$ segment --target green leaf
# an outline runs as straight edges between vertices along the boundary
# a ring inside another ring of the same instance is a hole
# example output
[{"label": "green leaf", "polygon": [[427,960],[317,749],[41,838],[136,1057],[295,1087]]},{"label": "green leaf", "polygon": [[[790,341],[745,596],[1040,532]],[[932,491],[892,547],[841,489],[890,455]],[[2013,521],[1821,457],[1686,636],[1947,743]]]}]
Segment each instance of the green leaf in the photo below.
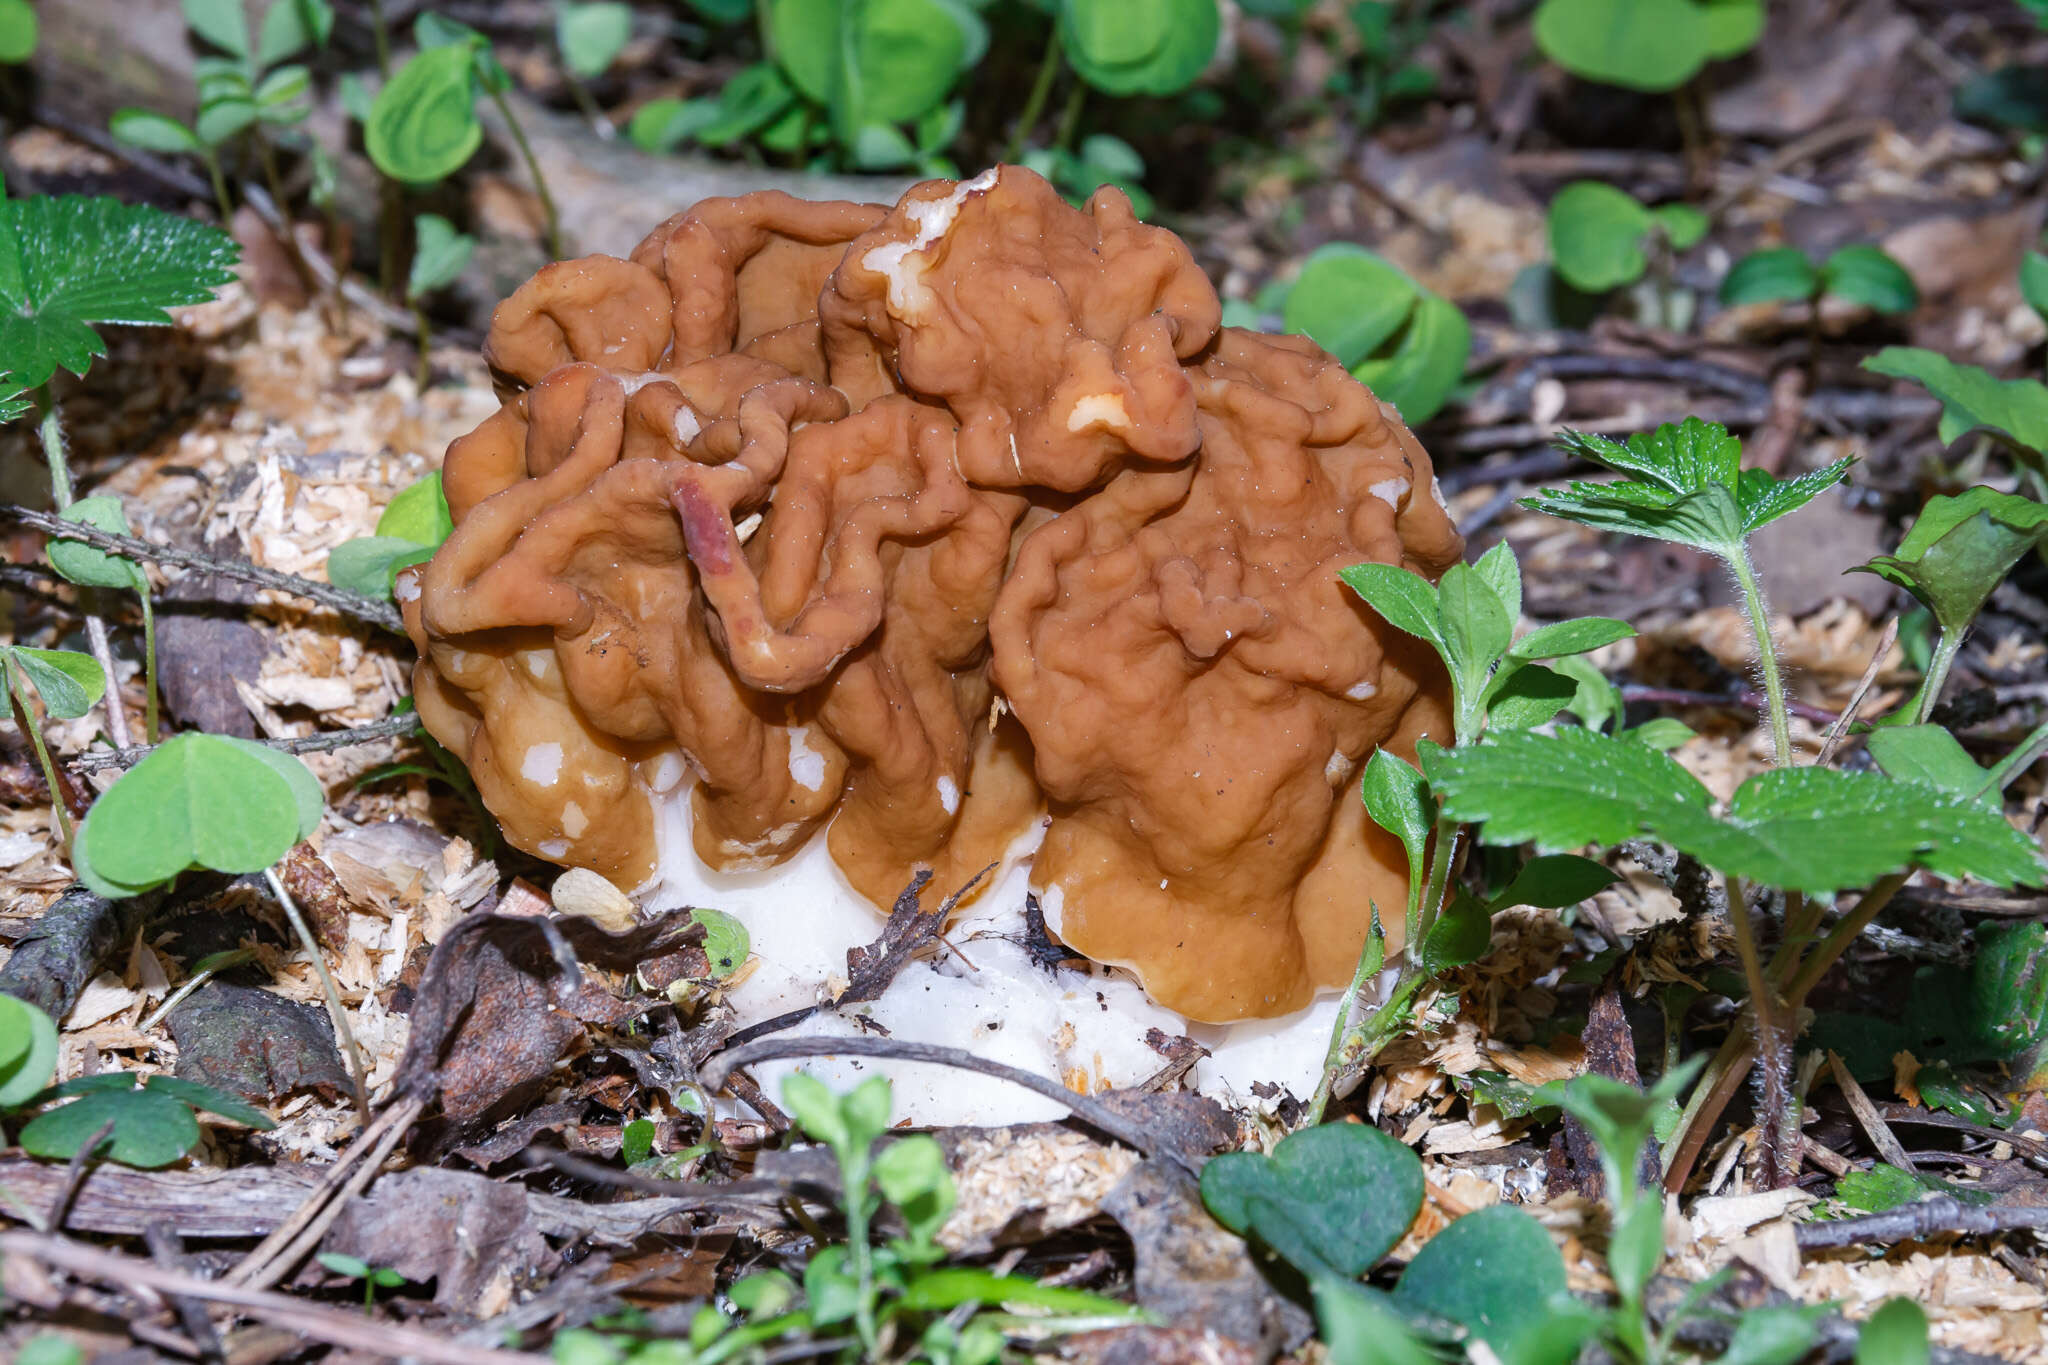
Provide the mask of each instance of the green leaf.
[{"label": "green leaf", "polygon": [[183,124],[165,115],[141,108],[125,108],[114,112],[109,121],[109,132],[119,143],[147,151],[169,154],[199,154],[202,150],[202,144],[194,132]]},{"label": "green leaf", "polygon": [[692,921],[705,928],[703,946],[710,964],[710,971],[714,979],[722,979],[731,975],[743,965],[750,953],[750,937],[744,924],[733,916],[713,909],[696,908],[691,911]]},{"label": "green leaf", "polygon": [[107,680],[97,661],[89,655],[77,652],[45,650],[9,645],[3,649],[9,661],[31,683],[51,714],[59,719],[76,719],[88,713],[104,694]]},{"label": "green leaf", "polygon": [[210,147],[217,147],[244,132],[258,120],[261,112],[252,95],[232,95],[206,101],[201,105],[194,123],[195,132],[201,142]]},{"label": "green leaf", "polygon": [[1313,251],[1287,297],[1282,319],[1286,331],[1310,337],[1348,369],[1358,364],[1399,329],[1414,309],[1419,290],[1403,272],[1367,250],[1347,243],[1330,243]]},{"label": "green leaf", "polygon": [[1530,729],[1548,722],[1568,706],[1578,694],[1579,683],[1544,665],[1524,662],[1510,662],[1496,674],[1484,693],[1488,729],[1497,731]]},{"label": "green leaf", "polygon": [[[1662,1206],[1657,1200],[1637,1195],[1630,1200],[1625,1211],[1618,1216],[1610,1238],[1608,1258],[1610,1274],[1623,1295],[1631,1299],[1637,1298],[1655,1275],[1664,1258],[1665,1250]],[[1602,1144],[1603,1167],[1611,1177],[1619,1173],[1616,1165],[1608,1162],[1608,1152]],[[1623,1178],[1632,1184],[1636,1176],[1632,1164]],[[1640,1145],[1619,1150],[1640,1152]]]},{"label": "green leaf", "polygon": [[718,118],[695,131],[696,140],[707,146],[723,146],[756,131],[791,109],[797,97],[780,69],[770,63],[756,63],[735,74],[721,90],[717,103]]},{"label": "green leaf", "polygon": [[1574,853],[1536,856],[1524,864],[1506,889],[1492,899],[1491,908],[1497,910],[1518,906],[1559,909],[1577,905],[1620,880],[1617,874],[1602,864]]},{"label": "green leaf", "polygon": [[637,110],[628,125],[627,136],[642,151],[653,153],[667,152],[689,140],[720,116],[720,102],[715,98],[702,97],[688,100],[664,97],[647,102]]},{"label": "green leaf", "polygon": [[328,580],[336,586],[365,596],[390,600],[397,572],[432,558],[433,547],[398,537],[375,536],[356,538],[342,543],[330,551],[327,566]]},{"label": "green leaf", "polygon": [[906,1309],[917,1312],[944,1312],[969,1303],[1025,1305],[1065,1314],[1126,1318],[1143,1316],[1144,1310],[1130,1304],[1077,1289],[1044,1285],[1026,1276],[1001,1275],[976,1267],[955,1267],[919,1273],[906,1285],[899,1302]]},{"label": "green leaf", "polygon": [[1447,650],[1441,628],[1437,587],[1415,572],[1393,565],[1371,563],[1349,566],[1339,571],[1339,578],[1390,625],[1431,643],[1441,654]]},{"label": "green leaf", "polygon": [[1438,585],[1439,624],[1443,639],[1442,652],[1463,696],[1478,697],[1494,665],[1506,651],[1512,639],[1513,621],[1498,593],[1470,565],[1460,562],[1447,569]]},{"label": "green leaf", "polygon": [[1491,932],[1491,909],[1462,889],[1458,888],[1428,931],[1418,949],[1418,956],[1425,973],[1435,976],[1475,961],[1484,956],[1490,946]]},{"label": "green leaf", "polygon": [[859,129],[854,135],[852,147],[854,163],[863,170],[885,170],[907,165],[916,160],[918,153],[908,136],[901,129],[889,124],[870,124]]},{"label": "green leaf", "polygon": [[1420,426],[1438,414],[1462,379],[1472,347],[1470,324],[1457,306],[1435,295],[1423,293],[1391,354],[1370,357],[1352,368],[1353,375],[1370,388],[1378,398],[1393,405],[1408,425]]},{"label": "green leaf", "polygon": [[585,80],[594,79],[608,70],[632,36],[632,13],[629,5],[611,0],[599,0],[594,3],[559,3],[556,12],[556,40],[567,66],[574,75]]},{"label": "green leaf", "polygon": [[372,1268],[368,1263],[360,1258],[337,1252],[321,1252],[316,1255],[317,1262],[330,1271],[346,1278],[360,1280],[368,1278]]},{"label": "green leaf", "polygon": [[1828,1305],[1802,1306],[1752,1307],[1741,1314],[1727,1346],[1719,1358],[1719,1365],[1793,1365],[1805,1357],[1814,1344],[1818,1319],[1828,1312]]},{"label": "green leaf", "polygon": [[34,405],[23,394],[23,389],[8,376],[0,373],[0,424],[8,423],[28,414]]},{"label": "green leaf", "polygon": [[1995,811],[1922,784],[1833,769],[1806,767],[1768,771],[1745,781],[1719,820],[1699,808],[1673,806],[1647,812],[1649,832],[1714,868],[1764,885],[1817,894],[1863,886],[1906,867],[1920,867],[1950,878],[1972,877],[2000,886],[2036,883],[2043,873],[2041,858],[2033,843]]},{"label": "green leaf", "polygon": [[18,1136],[19,1146],[34,1155],[66,1161],[76,1155],[108,1121],[114,1124],[104,1152],[114,1161],[140,1168],[156,1168],[172,1163],[196,1145],[202,1133],[191,1109],[168,1094],[130,1088],[89,1094],[43,1113],[25,1125]]},{"label": "green leaf", "polygon": [[1709,55],[1716,59],[1726,59],[1738,56],[1755,46],[1761,36],[1765,21],[1764,0],[1703,0],[1706,45]]},{"label": "green leaf", "polygon": [[1325,1273],[1353,1279],[1375,1265],[1399,1240],[1420,1210],[1423,1193],[1421,1162],[1410,1149],[1378,1129],[1358,1124],[1331,1124],[1295,1132],[1277,1143],[1271,1155],[1235,1151],[1216,1157],[1203,1168],[1199,1187],[1205,1205],[1218,1222],[1240,1235],[1254,1238],[1311,1278]]},{"label": "green leaf", "polygon": [[1867,1212],[1883,1212],[1915,1202],[1929,1192],[1927,1184],[1914,1173],[1879,1161],[1866,1170],[1851,1170],[1838,1180],[1833,1196],[1853,1209]]},{"label": "green leaf", "polygon": [[1684,767],[1654,749],[1568,726],[1548,735],[1529,731],[1501,734],[1480,745],[1448,750],[1432,745],[1419,746],[1423,767],[1444,814],[1459,821],[1484,825],[1483,841],[1500,846],[1533,842],[1543,851],[1570,852],[1590,843],[1613,845],[1643,833],[1652,813],[1666,808],[1705,811],[1712,796]]},{"label": "green leaf", "polygon": [[[454,283],[468,263],[476,245],[476,238],[458,232],[448,220],[436,214],[422,213],[414,219],[415,251],[407,279],[407,297],[414,300]],[[378,536],[396,534],[379,521]]]},{"label": "green leaf", "polygon": [[1853,244],[1838,249],[1823,264],[1820,271],[1820,285],[1822,293],[1868,307],[1879,313],[1896,314],[1911,312],[1920,302],[1916,284],[1904,266],[1878,246],[1870,244]]},{"label": "green leaf", "polygon": [[919,1134],[898,1138],[887,1145],[874,1160],[874,1178],[884,1197],[901,1212],[913,1237],[929,1242],[958,1202],[955,1188],[942,1147],[930,1135]]},{"label": "green leaf", "polygon": [[1563,1258],[1547,1232],[1528,1213],[1510,1205],[1495,1205],[1458,1218],[1423,1245],[1404,1272],[1392,1296],[1397,1306],[1459,1324],[1504,1360],[1515,1359],[1514,1343],[1550,1315],[1556,1301],[1569,1295]]},{"label": "green leaf", "polygon": [[1643,242],[1657,224],[1650,211],[1628,194],[1605,183],[1591,180],[1570,183],[1552,199],[1546,220],[1552,258],[1558,274],[1577,289],[1595,294],[1632,283],[1643,275],[1649,262]]},{"label": "green leaf", "polygon": [[1854,1365],[1927,1365],[1931,1357],[1928,1324],[1924,1311],[1911,1298],[1893,1298],[1886,1301],[1864,1323],[1859,1333]]},{"label": "green leaf", "polygon": [[1545,0],[1536,13],[1533,34],[1544,55],[1583,79],[1650,92],[1674,91],[1699,71],[1713,51],[1712,42],[1727,42],[1734,36],[1709,18],[1702,7],[1687,0]]},{"label": "green leaf", "polygon": [[[127,558],[74,541],[60,539],[51,540],[46,550],[52,567],[67,580],[85,586],[148,592],[148,581],[141,567]],[[132,535],[120,498],[112,495],[96,495],[75,501],[60,514],[67,520],[75,521],[102,531],[123,535]]]},{"label": "green leaf", "polygon": [[652,1120],[645,1118],[636,1118],[625,1124],[621,1134],[621,1157],[629,1167],[648,1160],[653,1155],[653,1144],[656,1133],[656,1126]]},{"label": "green leaf", "polygon": [[1522,610],[1523,586],[1519,564],[1509,543],[1504,538],[1472,563],[1472,568],[1496,593],[1511,622],[1518,620]]},{"label": "green leaf", "polygon": [[0,63],[19,64],[27,62],[35,53],[39,37],[39,26],[35,10],[28,0],[0,0]]},{"label": "green leaf", "polygon": [[249,34],[242,0],[183,0],[183,11],[187,27],[202,38],[238,59],[246,59],[250,56]]},{"label": "green leaf", "polygon": [[304,94],[310,86],[311,74],[306,66],[294,64],[278,68],[268,73],[254,91],[254,103],[267,108],[273,108],[293,100]]},{"label": "green leaf", "polygon": [[1656,717],[1642,724],[1622,730],[1618,737],[1626,741],[1643,744],[1660,751],[1668,752],[1691,740],[1697,734],[1691,727],[1673,717]]},{"label": "green leaf", "polygon": [[258,39],[256,65],[266,69],[309,48],[325,46],[333,28],[335,13],[330,0],[273,0],[263,19]]},{"label": "green leaf", "polygon": [[1088,84],[1113,95],[1173,95],[1187,89],[1209,64],[1222,33],[1221,16],[1216,0],[1058,0],[1059,32],[1062,48],[1074,69]]},{"label": "green leaf", "polygon": [[1363,800],[1370,819],[1403,842],[1411,884],[1421,885],[1428,840],[1435,818],[1435,805],[1419,771],[1391,751],[1377,748],[1367,763],[1362,781]]},{"label": "green leaf", "polygon": [[1954,795],[1975,799],[1982,797],[1995,807],[1999,795],[1996,790],[1986,791],[1990,775],[1975,761],[1947,729],[1935,724],[1901,725],[1875,730],[1867,738],[1867,747],[1880,768],[1890,777],[1924,783]]},{"label": "green leaf", "polygon": [[2029,552],[2048,543],[2048,505],[1979,485],[1959,495],[1931,497],[1893,555],[1879,556],[1851,571],[1872,572],[1908,590],[1931,610],[1944,633],[1965,630],[2005,575]]},{"label": "green leaf", "polygon": [[1720,300],[1730,306],[1779,301],[1803,301],[1815,298],[1822,286],[1822,276],[1799,248],[1787,246],[1753,252],[1734,264],[1720,287]]},{"label": "green leaf", "polygon": [[325,796],[319,781],[300,758],[256,741],[232,736],[214,736],[267,767],[285,780],[291,790],[298,823],[298,840],[306,839],[317,827],[325,809]]},{"label": "green leaf", "polygon": [[864,1153],[888,1128],[892,1114],[892,1091],[887,1077],[875,1076],[859,1083],[839,1101],[849,1145]]},{"label": "green leaf", "polygon": [[16,1365],[83,1365],[84,1358],[79,1347],[69,1340],[53,1333],[41,1333],[28,1341],[22,1348]]},{"label": "green leaf", "polygon": [[1972,962],[1964,1005],[1969,1031],[1986,1045],[1986,1051],[1995,1059],[2009,1063],[2022,1084],[2035,1085],[2048,1050],[2048,925],[2035,922],[1989,926],[1979,930],[1977,955]]},{"label": "green leaf", "polygon": [[106,347],[92,327],[99,324],[168,325],[166,308],[202,302],[232,277],[238,250],[232,238],[216,228],[141,205],[128,205],[109,198],[40,196],[0,201],[0,353],[12,378],[26,388],[40,387],[60,367],[82,376]]},{"label": "green leaf", "polygon": [[837,1149],[848,1146],[848,1131],[837,1099],[825,1085],[805,1072],[794,1072],[784,1080],[781,1093],[784,1107],[812,1139]]},{"label": "green leaf", "polygon": [[2040,316],[2048,319],[2048,256],[2036,251],[2028,251],[2023,259],[2019,274],[2019,282],[2022,294],[2029,306]]},{"label": "green leaf", "polygon": [[1888,347],[1863,361],[1863,367],[1876,373],[1917,381],[1945,406],[1937,435],[1947,445],[1976,429],[1986,429],[2002,435],[2026,451],[2038,453],[2048,448],[2048,387],[2033,379],[2001,381],[1978,367],[1961,365],[1935,352],[1918,348]]},{"label": "green leaf", "polygon": [[1698,244],[1711,228],[1711,219],[1702,211],[1682,203],[1670,203],[1650,209],[1650,214],[1674,251],[1683,252]]},{"label": "green leaf", "polygon": [[1437,1365],[1438,1357],[1419,1341],[1385,1295],[1352,1282],[1349,1277],[1317,1275],[1311,1281],[1318,1325],[1332,1365]]},{"label": "green leaf", "polygon": [[162,883],[194,865],[232,873],[259,872],[277,862],[299,839],[304,817],[298,789],[270,761],[226,737],[190,733],[171,737],[123,776],[93,805],[77,836],[90,868],[117,896]]},{"label": "green leaf", "polygon": [[194,1108],[258,1130],[272,1130],[277,1125],[265,1112],[232,1095],[210,1086],[160,1073],[143,1082],[145,1090],[168,1095]]},{"label": "green leaf", "polygon": [[406,184],[431,184],[446,177],[465,164],[482,143],[482,129],[474,112],[475,49],[468,43],[452,43],[420,51],[377,94],[364,127],[365,148],[379,171]]},{"label": "green leaf", "polygon": [[1628,623],[1614,618],[1586,617],[1551,624],[1531,632],[1514,643],[1509,652],[1510,657],[1522,659],[1549,659],[1590,652],[1620,640],[1634,637],[1638,632]]},{"label": "green leaf", "polygon": [[[1664,1074],[1648,1091],[1589,1072],[1560,1085],[1554,1082],[1538,1089],[1536,1099],[1559,1105],[1585,1125],[1595,1140],[1611,1196],[1637,1190],[1636,1159],[1653,1138],[1661,1115],[1675,1110],[1677,1100],[1705,1064],[1705,1056],[1695,1056]],[[1662,1201],[1653,1197],[1640,1202],[1656,1210],[1655,1253],[1648,1268],[1653,1271],[1662,1251]]]},{"label": "green leaf", "polygon": [[788,1309],[796,1301],[797,1283],[783,1271],[770,1269],[751,1273],[734,1280],[725,1295],[735,1308],[750,1317],[773,1317]]},{"label": "green leaf", "polygon": [[60,1046],[57,1025],[38,1007],[5,994],[0,994],[0,1038],[15,1046],[11,1058],[0,1052],[0,1112],[20,1108],[45,1088],[56,1068]]},{"label": "green leaf", "polygon": [[[1079,150],[1081,162],[1106,179],[1142,180],[1146,172],[1145,162],[1139,152],[1123,139],[1104,133],[1094,133],[1082,140]],[[950,144],[952,137],[948,136],[941,145]]]},{"label": "green leaf", "polygon": [[1566,656],[1554,661],[1553,670],[1573,680],[1577,689],[1566,709],[1578,717],[1587,728],[1596,731],[1604,730],[1610,720],[1618,718],[1623,713],[1624,704],[1618,687],[1584,656]]},{"label": "green leaf", "polygon": [[862,1303],[861,1287],[845,1269],[847,1254],[844,1245],[829,1245],[815,1253],[805,1267],[803,1275],[804,1290],[812,1325],[825,1326],[851,1319]]}]

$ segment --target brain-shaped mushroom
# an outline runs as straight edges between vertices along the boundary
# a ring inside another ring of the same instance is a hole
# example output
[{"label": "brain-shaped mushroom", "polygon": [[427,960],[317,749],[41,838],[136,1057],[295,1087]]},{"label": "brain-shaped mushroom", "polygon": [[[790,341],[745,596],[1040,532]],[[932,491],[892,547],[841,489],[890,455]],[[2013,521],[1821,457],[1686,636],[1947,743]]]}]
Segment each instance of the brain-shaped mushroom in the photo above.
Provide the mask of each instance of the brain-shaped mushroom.
[{"label": "brain-shaped mushroom", "polygon": [[1031,876],[1055,932],[1079,953],[1133,970],[1160,1003],[1207,1022],[1287,1013],[1350,977],[1376,903],[1405,902],[1401,850],[1366,821],[1352,779],[1377,745],[1403,753],[1444,719],[1444,684],[1434,659],[1343,590],[1336,570],[1366,560],[1440,573],[1463,548],[1435,492],[1428,458],[1394,414],[1312,343],[1220,327],[1218,297],[1177,237],[1139,222],[1113,188],[1075,211],[1035,174],[1006,166],[968,181],[920,184],[892,210],[764,193],[706,203],[665,223],[625,260],[597,256],[548,266],[497,310],[486,353],[512,394],[498,413],[449,449],[444,473],[456,531],[398,591],[420,656],[415,692],[428,730],[463,759],[514,844],[658,896],[665,860],[694,856],[721,870],[771,866],[820,834],[856,891],[885,907],[917,868],[955,887],[1043,824]]}]

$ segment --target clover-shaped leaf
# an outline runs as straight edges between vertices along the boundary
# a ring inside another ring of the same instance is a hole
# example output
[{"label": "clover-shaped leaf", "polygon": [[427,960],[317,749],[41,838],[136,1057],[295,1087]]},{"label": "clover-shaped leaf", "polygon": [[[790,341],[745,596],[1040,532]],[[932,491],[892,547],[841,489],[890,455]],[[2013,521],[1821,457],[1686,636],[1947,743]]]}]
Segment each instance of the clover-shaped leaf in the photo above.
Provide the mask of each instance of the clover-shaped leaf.
[{"label": "clover-shaped leaf", "polygon": [[[140,566],[126,558],[77,542],[58,538],[51,541],[47,549],[51,565],[67,580],[85,586],[146,592],[149,583]],[[61,513],[66,520],[76,521],[102,531],[122,535],[132,535],[120,498],[110,495],[96,495],[75,501]]]},{"label": "clover-shaped leaf", "polygon": [[231,237],[216,228],[144,205],[129,205],[110,198],[40,196],[0,201],[0,346],[14,382],[31,389],[42,386],[59,367],[81,376],[106,350],[94,327],[101,324],[168,325],[167,308],[202,302],[230,280],[239,249]]},{"label": "clover-shaped leaf", "polygon": [[432,184],[459,169],[481,145],[483,133],[474,111],[475,86],[479,73],[477,42],[457,41],[426,48],[409,60],[376,95],[364,125],[365,148],[380,172],[408,184]]},{"label": "clover-shaped leaf", "polygon": [[1781,480],[1762,470],[1740,468],[1741,443],[1722,426],[1691,418],[1630,437],[1625,445],[1601,435],[1568,431],[1559,440],[1564,448],[1631,477],[1612,483],[1577,482],[1523,500],[1523,506],[1595,527],[1676,542],[1733,559],[1746,535],[1804,505],[1843,477],[1854,462],[1853,456],[1790,480]]},{"label": "clover-shaped leaf", "polygon": [[0,993],[0,1112],[20,1107],[44,1089],[57,1065],[60,1038],[55,1024],[39,1007]]},{"label": "clover-shaped leaf", "polygon": [[122,777],[95,803],[79,831],[73,850],[74,869],[89,888],[110,899],[131,895],[163,883],[194,866],[235,873],[259,871],[275,863],[318,824],[324,800],[318,782],[299,760],[252,741],[207,734],[183,734],[166,741]]},{"label": "clover-shaped leaf", "polygon": [[1511,1205],[1494,1205],[1459,1218],[1427,1241],[1405,1270],[1393,1294],[1394,1304],[1412,1313],[1429,1315],[1462,1326],[1472,1338],[1486,1343],[1500,1360],[1520,1359],[1515,1343],[1554,1314],[1569,1295],[1563,1258],[1547,1231],[1526,1212]]},{"label": "clover-shaped leaf", "polygon": [[1247,1152],[1227,1153],[1210,1161],[1201,1174],[1201,1194],[1208,1211],[1228,1229],[1256,1240],[1311,1278],[1327,1274],[1353,1279],[1372,1267],[1397,1243],[1419,1211],[1423,1195],[1422,1163],[1409,1148],[1377,1129],[1357,1124],[1332,1124],[1296,1132],[1279,1142],[1270,1156]]},{"label": "clover-shaped leaf", "polygon": [[326,572],[331,583],[366,596],[389,600],[397,572],[428,560],[454,528],[438,470],[397,493],[378,520],[375,535],[345,541],[330,552]]}]

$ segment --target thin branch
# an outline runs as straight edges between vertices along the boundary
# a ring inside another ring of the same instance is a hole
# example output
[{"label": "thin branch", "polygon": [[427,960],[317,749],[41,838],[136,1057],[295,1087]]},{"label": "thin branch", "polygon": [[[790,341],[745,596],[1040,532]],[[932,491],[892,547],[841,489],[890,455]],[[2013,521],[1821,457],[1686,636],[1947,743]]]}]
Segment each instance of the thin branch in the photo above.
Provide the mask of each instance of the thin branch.
[{"label": "thin branch", "polygon": [[60,1237],[15,1231],[0,1233],[0,1254],[20,1257],[132,1293],[139,1290],[234,1306],[245,1316],[324,1342],[378,1358],[410,1358],[436,1365],[553,1365],[548,1357],[504,1348],[469,1346],[416,1329],[369,1318],[358,1311],[344,1311],[312,1305],[286,1295],[250,1289],[173,1270]]},{"label": "thin branch", "polygon": [[767,1039],[715,1053],[700,1069],[700,1078],[709,1089],[718,1090],[729,1071],[771,1060],[828,1056],[859,1056],[943,1065],[1001,1079],[1030,1090],[1067,1108],[1076,1118],[1149,1157],[1169,1151],[1139,1124],[1091,1098],[1068,1089],[1058,1082],[1015,1067],[984,1059],[961,1049],[876,1037],[808,1037],[787,1039]]},{"label": "thin branch", "polygon": [[[255,741],[285,753],[299,754],[331,751],[391,738],[402,738],[421,729],[417,715],[409,713],[346,729],[316,732],[310,735],[263,739]],[[111,768],[130,768],[152,752],[155,746],[136,746],[131,748],[93,751],[66,760],[64,766],[74,772],[89,773]]]},{"label": "thin branch", "polygon": [[10,519],[58,538],[75,541],[123,556],[234,580],[294,595],[394,632],[404,631],[401,616],[395,606],[321,582],[256,566],[244,560],[221,557],[161,545],[135,537],[110,533],[47,513],[13,504],[0,505],[0,518]]},{"label": "thin branch", "polygon": [[1905,1241],[1920,1241],[1945,1234],[1985,1235],[2018,1230],[2048,1231],[2048,1207],[2023,1205],[1968,1206],[1950,1196],[1937,1196],[1882,1213],[1800,1225],[1795,1232],[1800,1251]]}]

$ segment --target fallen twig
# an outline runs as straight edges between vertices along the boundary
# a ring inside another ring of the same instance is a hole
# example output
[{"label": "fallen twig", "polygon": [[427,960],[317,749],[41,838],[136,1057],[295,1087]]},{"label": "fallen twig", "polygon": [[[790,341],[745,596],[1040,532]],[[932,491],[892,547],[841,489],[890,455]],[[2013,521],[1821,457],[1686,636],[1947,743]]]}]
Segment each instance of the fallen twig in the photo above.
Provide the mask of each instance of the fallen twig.
[{"label": "fallen twig", "polygon": [[1887,1244],[1902,1241],[1920,1241],[1944,1234],[1984,1235],[2017,1230],[2048,1231],[2048,1207],[2008,1204],[1969,1206],[1950,1196],[1939,1195],[1881,1213],[1799,1225],[1795,1234],[1801,1251],[1866,1244]]},{"label": "fallen twig", "polygon": [[[1622,684],[1620,688],[1624,701],[1677,706],[1699,706],[1750,710],[1763,713],[1769,704],[1764,694],[1748,689],[1727,693],[1719,693],[1655,687],[1635,684]],[[1833,725],[1839,718],[1839,713],[1788,698],[1786,705],[1790,713],[1817,725]]]},{"label": "fallen twig", "polygon": [[1023,1087],[1065,1106],[1076,1118],[1145,1155],[1176,1155],[1137,1125],[1090,1097],[1071,1091],[1058,1082],[1015,1067],[984,1059],[960,1049],[878,1037],[810,1037],[761,1040],[714,1054],[699,1071],[705,1085],[716,1091],[731,1070],[769,1060],[846,1055],[938,1064],[994,1077]]},{"label": "fallen twig", "polygon": [[1831,1049],[1827,1053],[1827,1061],[1838,1086],[1853,1115],[1880,1156],[1890,1165],[1909,1172],[1917,1170],[1914,1163],[1885,1123],[1872,1102],[1837,1053]]},{"label": "fallen twig", "polygon": [[[417,733],[421,728],[417,715],[408,713],[348,729],[316,732],[310,735],[263,739],[255,741],[285,753],[299,754],[329,751]],[[63,766],[74,772],[90,773],[116,767],[131,767],[153,751],[153,746],[137,746],[129,748],[92,751],[64,761]]]},{"label": "fallen twig", "polygon": [[439,1365],[552,1365],[549,1357],[507,1349],[470,1346],[406,1326],[374,1320],[358,1311],[342,1311],[313,1305],[281,1294],[206,1279],[58,1237],[20,1231],[0,1232],[0,1254],[19,1257],[131,1292],[140,1289],[157,1294],[231,1305],[247,1316],[329,1344],[386,1358],[410,1358]]},{"label": "fallen twig", "polygon": [[112,533],[16,504],[0,504],[0,516],[61,539],[72,540],[121,556],[204,573],[294,595],[393,632],[403,631],[401,616],[395,606],[325,583],[264,568],[246,561],[161,545],[136,537]]}]

